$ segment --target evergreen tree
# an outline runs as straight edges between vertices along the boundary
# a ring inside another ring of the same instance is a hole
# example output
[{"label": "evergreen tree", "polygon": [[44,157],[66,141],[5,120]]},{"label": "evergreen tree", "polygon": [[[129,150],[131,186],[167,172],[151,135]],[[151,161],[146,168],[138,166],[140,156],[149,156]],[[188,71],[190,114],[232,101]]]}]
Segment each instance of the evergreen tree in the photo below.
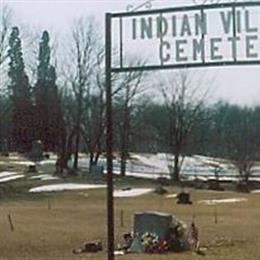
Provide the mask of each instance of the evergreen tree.
[{"label": "evergreen tree", "polygon": [[58,148],[59,148],[61,141],[61,137],[63,130],[63,124],[64,126],[59,95],[58,90],[58,88],[56,84],[56,72],[54,67],[50,65],[49,69],[48,74],[48,111],[49,116],[48,127],[48,147],[50,150],[54,151]]},{"label": "evergreen tree", "polygon": [[46,31],[44,31],[39,45],[39,50],[37,74],[37,81],[35,87],[35,126],[36,138],[42,141],[44,146],[44,150],[50,150],[54,151],[57,147],[60,141],[61,124],[62,116],[61,112],[59,99],[58,94],[58,89],[56,83],[56,75],[55,68],[50,65],[50,56],[51,52],[49,44],[49,33]]},{"label": "evergreen tree", "polygon": [[39,50],[37,74],[37,81],[35,87],[35,128],[36,138],[42,141],[45,149],[48,149],[48,123],[49,119],[48,106],[47,102],[48,102],[48,73],[50,58],[49,35],[47,31],[44,31],[39,45]]},{"label": "evergreen tree", "polygon": [[23,58],[22,47],[18,27],[13,27],[9,40],[9,46],[8,55],[10,60],[9,65],[9,69],[8,74],[10,78],[10,83],[9,87],[11,92],[12,106],[12,139],[15,150],[17,150],[21,152],[25,152],[31,150],[31,143],[33,139],[32,108],[31,96],[29,82],[28,78],[25,72],[25,68]]}]

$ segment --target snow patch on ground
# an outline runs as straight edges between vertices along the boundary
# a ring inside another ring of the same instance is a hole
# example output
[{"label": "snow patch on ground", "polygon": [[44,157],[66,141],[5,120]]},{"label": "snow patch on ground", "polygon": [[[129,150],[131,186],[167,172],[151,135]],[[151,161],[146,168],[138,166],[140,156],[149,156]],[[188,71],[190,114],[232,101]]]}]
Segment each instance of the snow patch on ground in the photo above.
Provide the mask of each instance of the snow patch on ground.
[{"label": "snow patch on ground", "polygon": [[43,160],[36,163],[39,165],[55,165],[56,163],[56,159],[47,159],[45,160]]},{"label": "snow patch on ground", "polygon": [[153,171],[160,172],[168,173],[168,166],[167,155],[163,153],[159,153],[157,154],[151,154],[147,155],[137,154],[132,155],[133,159],[134,158],[143,164],[150,167],[151,168],[153,168]]},{"label": "snow patch on ground", "polygon": [[230,198],[228,199],[218,199],[206,200],[202,200],[197,203],[199,203],[209,205],[214,205],[224,203],[233,203],[244,202],[248,200],[245,198]]},{"label": "snow patch on ground", "polygon": [[17,173],[19,172],[6,171],[2,171],[4,172],[0,172],[0,178],[11,176],[19,174]]},{"label": "snow patch on ground", "polygon": [[94,189],[102,188],[106,188],[106,185],[85,184],[67,183],[63,183],[61,184],[56,184],[46,185],[35,187],[30,189],[29,192],[53,192],[60,191],[75,190]]},{"label": "snow patch on ground", "polygon": [[0,183],[7,182],[11,181],[12,180],[23,178],[25,176],[22,174],[18,174],[20,175],[14,175],[2,178],[0,178]]},{"label": "snow patch on ground", "polygon": [[[238,173],[232,164],[225,160],[218,158],[209,157],[203,156],[195,155],[193,156],[188,156],[184,158],[183,163],[181,170],[181,178],[189,180],[193,180],[198,179],[202,181],[207,181],[210,179],[215,179],[215,168],[220,166],[221,170],[219,174],[219,181],[236,181],[238,178]],[[169,179],[170,177],[169,168],[173,167],[174,156],[170,154],[162,153],[153,154],[143,153],[130,153],[130,157],[131,159],[127,161],[126,174],[128,176],[132,176],[142,178],[152,179],[156,179],[162,177]],[[79,158],[79,167],[83,169],[88,169],[89,165],[89,157],[85,155]],[[113,159],[113,173],[117,175],[120,171],[120,163],[119,159]],[[259,180],[260,168],[254,168],[254,173],[256,176],[251,177],[250,180],[257,180],[254,178],[258,178]],[[101,156],[98,164],[106,169],[106,159]],[[72,159],[69,163],[69,165],[72,165]]]},{"label": "snow patch on ground", "polygon": [[14,164],[21,165],[29,166],[32,165],[37,165],[32,161],[17,161],[13,162]]},{"label": "snow patch on ground", "polygon": [[256,190],[251,191],[251,193],[256,193],[254,194],[260,193],[260,189]]},{"label": "snow patch on ground", "polygon": [[20,160],[21,158],[20,157],[15,155],[12,155],[8,157],[10,158],[8,159],[13,160]]},{"label": "snow patch on ground", "polygon": [[133,188],[135,189],[125,190],[118,190],[114,191],[114,197],[121,197],[119,198],[126,197],[135,197],[143,195],[149,193],[153,191],[153,189],[149,188]]},{"label": "snow patch on ground", "polygon": [[[159,174],[151,173],[131,172],[126,172],[127,177],[128,176],[140,178],[147,179],[153,179],[155,180],[159,178],[163,177],[167,179],[170,179],[170,176],[167,174]],[[120,175],[120,171],[114,170],[113,169],[113,174],[118,175]],[[104,170],[104,174],[108,173],[106,172],[108,171]]]},{"label": "snow patch on ground", "polygon": [[45,181],[46,180],[56,180],[60,179],[59,177],[50,175],[51,174],[41,174],[43,175],[38,175],[30,177],[29,179],[33,179]]},{"label": "snow patch on ground", "polygon": [[260,182],[260,177],[250,177],[249,179],[252,181],[256,181]]},{"label": "snow patch on ground", "polygon": [[177,196],[177,194],[169,194],[164,196],[166,197],[164,198],[176,198]]}]

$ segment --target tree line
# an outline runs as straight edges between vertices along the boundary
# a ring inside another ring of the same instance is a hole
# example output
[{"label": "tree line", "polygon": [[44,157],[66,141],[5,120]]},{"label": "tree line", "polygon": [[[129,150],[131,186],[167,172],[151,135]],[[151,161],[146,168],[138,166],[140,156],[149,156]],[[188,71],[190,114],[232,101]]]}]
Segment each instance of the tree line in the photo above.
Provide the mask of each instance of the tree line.
[{"label": "tree line", "polygon": [[[0,73],[1,77],[0,102],[0,150],[7,146],[9,150],[27,153],[31,150],[33,141],[41,139],[45,151],[51,151],[58,154],[57,167],[57,172],[61,173],[68,168],[68,159],[73,158],[73,169],[77,172],[78,166],[79,151],[89,154],[89,166],[97,165],[99,158],[105,151],[105,135],[106,131],[105,118],[105,87],[104,62],[105,54],[102,36],[97,33],[95,22],[89,19],[80,18],[72,27],[70,33],[70,40],[60,56],[55,55],[55,50],[52,45],[50,33],[45,29],[37,39],[38,45],[29,48],[37,54],[36,61],[26,64],[24,57],[24,50],[23,41],[19,27],[12,25],[10,9],[4,5],[0,39]],[[186,70],[181,70],[164,79],[155,80],[152,75],[141,72],[132,72],[112,75],[113,94],[114,150],[120,157],[121,165],[121,175],[125,175],[129,151],[146,153],[166,152],[174,155],[174,159],[171,163],[171,177],[178,182],[183,158],[189,155],[198,154],[228,159],[236,166],[240,174],[247,180],[253,166],[260,155],[260,106],[244,107],[221,101],[214,104],[208,104],[208,87],[202,88],[203,80],[196,77],[196,73]],[[131,63],[142,64],[143,60],[131,59]],[[151,91],[152,87],[156,87],[156,92]],[[57,59],[62,61],[57,65]]]}]

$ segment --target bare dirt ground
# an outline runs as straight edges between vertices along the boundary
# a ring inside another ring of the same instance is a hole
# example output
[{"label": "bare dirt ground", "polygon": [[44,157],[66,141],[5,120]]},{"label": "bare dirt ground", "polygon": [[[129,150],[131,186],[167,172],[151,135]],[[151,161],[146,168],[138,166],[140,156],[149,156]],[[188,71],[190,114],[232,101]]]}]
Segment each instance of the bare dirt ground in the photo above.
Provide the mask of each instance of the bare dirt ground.
[{"label": "bare dirt ground", "polygon": [[[106,255],[105,249],[102,253],[94,254],[87,254],[73,255],[72,250],[79,247],[84,241],[99,239],[106,245],[106,211],[105,190],[78,191],[46,194],[39,195],[33,194],[26,196],[7,198],[0,200],[0,260],[7,260],[66,260],[89,259],[106,260]],[[116,198],[115,203],[115,226],[116,244],[122,242],[121,235],[127,231],[131,231],[133,216],[134,212],[155,210],[170,213],[189,224],[195,214],[195,221],[199,229],[201,246],[207,248],[203,257],[190,252],[160,255],[131,254],[117,257],[116,259],[129,260],[168,260],[172,259],[185,260],[195,259],[244,260],[260,260],[260,194],[246,194],[227,191],[221,192],[190,190],[193,205],[176,205],[174,198],[169,199],[153,193],[134,198]],[[247,201],[227,204],[220,204],[216,207],[197,203],[201,200],[207,199],[236,198],[247,198]],[[124,210],[124,227],[121,227],[120,218],[120,211]],[[11,231],[8,219],[10,213],[15,230]],[[12,181],[14,186],[20,186],[21,180]],[[177,193],[179,188],[169,188],[171,193]],[[218,222],[216,225],[214,213],[217,208]]]}]

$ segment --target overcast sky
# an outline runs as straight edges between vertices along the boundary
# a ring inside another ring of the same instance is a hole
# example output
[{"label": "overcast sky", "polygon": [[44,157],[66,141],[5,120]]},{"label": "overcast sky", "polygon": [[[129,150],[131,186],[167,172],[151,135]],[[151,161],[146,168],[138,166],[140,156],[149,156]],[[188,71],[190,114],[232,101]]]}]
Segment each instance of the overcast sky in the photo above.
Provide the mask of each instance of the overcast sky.
[{"label": "overcast sky", "polygon": [[[14,17],[15,21],[18,25],[22,23],[26,25],[61,33],[70,27],[74,20],[82,16],[95,16],[97,21],[102,24],[104,24],[104,12],[112,12],[125,11],[128,5],[138,6],[146,1],[130,0],[70,0],[0,0],[1,4],[6,3],[11,7],[14,13]],[[223,99],[235,103],[245,105],[260,104],[260,66],[239,66],[241,67],[215,68],[207,69],[208,76],[214,78],[216,88],[214,91],[214,98],[219,99]],[[157,0],[153,1],[153,8],[160,8],[185,4],[192,4],[192,0]]]}]

